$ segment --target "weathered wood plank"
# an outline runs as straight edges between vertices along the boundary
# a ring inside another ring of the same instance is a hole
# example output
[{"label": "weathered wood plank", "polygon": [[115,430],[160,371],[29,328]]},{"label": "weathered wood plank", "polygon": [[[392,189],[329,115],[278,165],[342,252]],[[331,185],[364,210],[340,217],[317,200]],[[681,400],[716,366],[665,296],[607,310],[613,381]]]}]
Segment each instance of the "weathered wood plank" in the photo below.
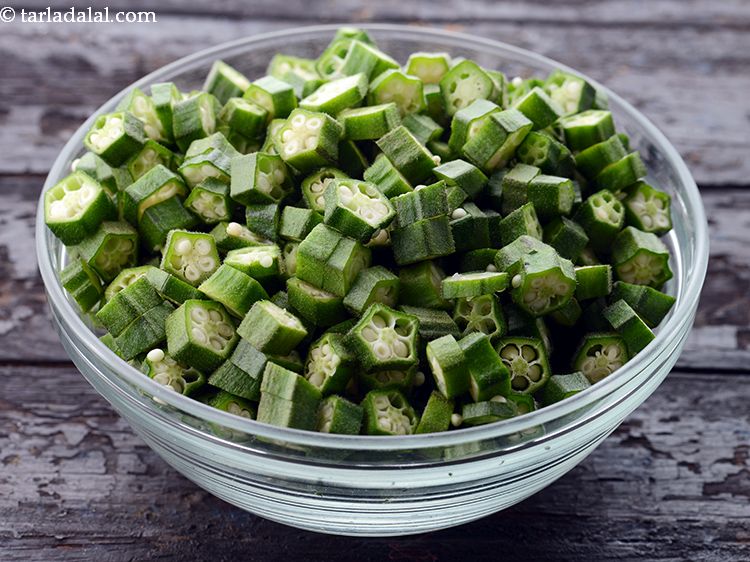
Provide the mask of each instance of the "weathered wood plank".
[{"label": "weathered wood plank", "polygon": [[463,528],[401,539],[361,540],[321,536],[280,526],[234,509],[203,492],[170,469],[139,440],[71,367],[6,367],[0,369],[0,555],[3,560],[53,559],[66,560],[140,560],[158,557],[228,560],[251,551],[253,559],[335,559],[335,553],[357,549],[358,559],[483,560],[500,551],[510,559],[682,559],[741,560],[750,555],[747,521],[750,516],[750,463],[748,459],[750,378],[727,375],[671,374],[663,386],[581,465],[539,494],[516,507]]},{"label": "weathered wood plank", "polygon": [[[668,32],[645,25],[632,26],[612,24],[600,33],[584,18],[564,26],[511,21],[494,23],[455,24],[449,27],[523,46],[551,56],[599,79],[639,107],[671,138],[691,166],[698,181],[706,185],[736,185],[744,183],[750,172],[747,106],[744,93],[750,89],[750,34],[729,26],[709,29],[675,26]],[[222,41],[306,23],[302,20],[261,21],[262,10],[250,20],[163,16],[157,24],[123,25],[53,25],[6,24],[0,37],[0,53],[5,71],[0,87],[0,122],[6,133],[0,139],[0,149],[6,157],[0,163],[0,173],[45,173],[65,140],[90,112],[112,95],[146,73],[187,54]],[[567,6],[578,13],[596,12],[595,3],[573,2]],[[331,3],[332,9],[345,9],[350,3]],[[739,10],[735,21],[743,21]],[[303,9],[287,13],[305,13]]]},{"label": "weathered wood plank", "polygon": [[[704,193],[704,200],[710,220],[711,236],[711,261],[694,332],[679,363],[680,367],[702,369],[718,368],[747,370],[750,363],[750,275],[750,192],[739,190],[712,190]],[[66,356],[52,327],[36,266],[33,244],[33,225],[36,202],[42,181],[41,177],[20,177],[0,177],[0,191],[3,201],[0,212],[0,271],[0,360],[65,360]]]}]

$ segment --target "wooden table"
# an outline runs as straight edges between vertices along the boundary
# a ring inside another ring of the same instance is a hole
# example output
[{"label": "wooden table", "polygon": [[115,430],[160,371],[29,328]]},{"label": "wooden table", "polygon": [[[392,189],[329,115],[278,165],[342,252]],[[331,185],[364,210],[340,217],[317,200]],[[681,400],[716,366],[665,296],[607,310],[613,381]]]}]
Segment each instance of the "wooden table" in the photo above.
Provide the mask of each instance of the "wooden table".
[{"label": "wooden table", "polygon": [[[0,560],[140,560],[154,558],[229,560],[350,559],[355,551],[361,560],[522,559],[750,559],[750,282],[750,5],[742,0],[568,1],[523,3],[482,0],[382,0],[375,2],[285,0],[244,3],[237,0],[217,0],[186,8],[174,0],[160,1],[157,24],[63,25],[0,24],[0,420]],[[466,527],[402,539],[362,540],[314,535],[259,519],[215,499],[170,469],[138,439],[71,366],[52,329],[34,259],[33,222],[38,193],[53,159],[74,129],[103,101],[145,73],[206,46],[268,30],[325,21],[330,17],[352,21],[403,21],[462,30],[540,51],[594,76],[634,103],[668,135],[688,162],[702,190],[711,228],[711,261],[696,326],[679,364],[660,389],[584,462],[549,488],[515,507]],[[144,1],[109,0],[110,9],[153,9]],[[49,0],[53,7],[69,8],[72,3]]]}]

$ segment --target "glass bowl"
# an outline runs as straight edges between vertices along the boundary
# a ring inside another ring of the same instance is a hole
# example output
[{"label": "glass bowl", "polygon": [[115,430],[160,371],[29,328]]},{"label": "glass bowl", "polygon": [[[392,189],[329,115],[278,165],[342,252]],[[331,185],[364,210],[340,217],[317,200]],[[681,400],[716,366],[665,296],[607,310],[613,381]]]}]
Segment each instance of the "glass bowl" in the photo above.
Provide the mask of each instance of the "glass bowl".
[{"label": "glass bowl", "polygon": [[[649,168],[649,179],[672,195],[674,228],[665,239],[673,254],[674,277],[667,288],[678,300],[651,345],[614,374],[576,396],[530,414],[494,424],[437,434],[397,437],[338,436],[273,427],[218,411],[160,386],[123,361],[102,344],[60,285],[58,274],[66,258],[64,248],[45,226],[41,203],[37,214],[36,237],[38,260],[54,321],[65,349],[86,379],[163,459],[202,488],[232,504],[269,519],[305,529],[329,533],[378,536],[418,533],[462,524],[513,505],[553,482],[581,461],[657,388],[676,362],[693,322],[708,259],[707,223],[697,187],[681,157],[658,129],[623,99],[606,89],[618,127],[629,135]],[[182,59],[148,75],[133,85],[144,89],[155,82],[174,81],[183,90],[199,87],[212,62],[219,57],[252,77],[263,76],[267,62],[277,51],[315,58],[332,38],[337,26],[315,26],[265,34],[220,45]],[[413,51],[445,51],[470,58],[488,67],[502,69],[510,76],[544,75],[554,69],[572,70],[551,60],[516,47],[468,35],[397,25],[366,25],[380,46],[402,62]],[[67,174],[73,160],[82,154],[82,140],[96,115],[112,111],[124,91],[103,105],[71,138],[53,165],[44,187],[45,191]]]}]

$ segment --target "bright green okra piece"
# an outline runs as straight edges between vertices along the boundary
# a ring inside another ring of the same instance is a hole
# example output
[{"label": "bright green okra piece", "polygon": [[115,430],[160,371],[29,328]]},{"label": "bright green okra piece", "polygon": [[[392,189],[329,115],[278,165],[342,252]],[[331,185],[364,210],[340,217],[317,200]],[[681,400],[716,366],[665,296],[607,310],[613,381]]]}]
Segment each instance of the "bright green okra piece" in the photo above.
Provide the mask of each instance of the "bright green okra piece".
[{"label": "bright green okra piece", "polygon": [[541,241],[543,237],[543,231],[533,203],[526,203],[503,218],[499,223],[500,240],[505,247],[517,239],[523,236],[533,237]]},{"label": "bright green okra piece", "polygon": [[476,332],[486,334],[493,342],[502,337],[507,331],[507,323],[498,299],[493,293],[472,298],[457,299],[453,313],[453,317],[464,337]]},{"label": "bright green okra piece", "polygon": [[424,343],[429,342],[445,335],[450,335],[456,338],[460,338],[460,331],[456,323],[446,311],[405,305],[400,305],[399,310],[416,317],[419,321],[419,331],[420,341]]},{"label": "bright green okra piece", "polygon": [[498,354],[510,372],[512,391],[522,394],[532,394],[544,386],[550,376],[550,371],[547,351],[544,344],[539,338],[515,336],[505,338],[499,341],[496,347]]},{"label": "bright green okra piece", "polygon": [[465,202],[451,212],[450,219],[450,226],[456,251],[461,253],[474,249],[490,247],[489,228],[489,220],[487,215],[475,204],[471,202]]},{"label": "bright green okra piece", "polygon": [[594,181],[599,189],[607,189],[613,192],[622,190],[635,183],[647,175],[647,170],[638,152],[632,152],[620,160],[605,167],[596,177]]},{"label": "bright green okra piece", "polygon": [[390,307],[395,307],[399,297],[400,282],[399,278],[386,268],[382,266],[374,266],[360,272],[350,290],[344,298],[343,303],[346,308],[354,314],[360,315],[373,304],[378,302]]},{"label": "bright green okra piece", "polygon": [[399,270],[399,279],[400,283],[399,294],[399,304],[435,309],[436,308],[443,309],[450,308],[451,304],[442,297],[442,280],[446,277],[443,271],[435,262],[427,260],[411,266],[403,267]]},{"label": "bright green okra piece", "polygon": [[287,281],[287,291],[290,305],[300,316],[304,320],[314,325],[321,326],[331,326],[344,320],[347,316],[342,297],[321,289],[296,277],[290,277]]},{"label": "bright green okra piece", "polygon": [[261,397],[259,405],[257,420],[268,424],[301,429],[314,429],[317,421],[317,413],[321,397],[320,391],[303,377],[294,372],[269,362],[266,366],[262,379],[261,390]]},{"label": "bright green okra piece", "polygon": [[321,214],[310,209],[287,206],[282,209],[278,231],[278,235],[283,239],[300,242],[310,233],[315,226],[323,221]]},{"label": "bright green okra piece", "polygon": [[337,120],[342,124],[344,138],[355,141],[366,140],[377,140],[402,123],[398,109],[395,103],[389,102],[382,104],[346,109],[337,114]]},{"label": "bright green okra piece", "polygon": [[482,425],[508,419],[518,415],[518,409],[515,403],[501,396],[489,400],[473,403],[468,403],[463,405],[461,415],[462,424],[468,426]]},{"label": "bright green okra piece", "polygon": [[344,335],[326,332],[319,339],[310,346],[304,368],[304,377],[314,386],[319,389],[323,396],[343,393],[349,381],[357,369],[356,360],[343,343]]},{"label": "bright green okra piece", "polygon": [[497,272],[481,271],[483,272],[456,273],[451,276],[445,278],[442,282],[442,295],[444,299],[470,298],[502,292],[508,287],[508,274],[504,272]]},{"label": "bright green okra piece", "polygon": [[509,214],[527,203],[528,199],[527,193],[529,183],[542,172],[535,166],[521,163],[517,163],[514,167],[507,171],[507,173],[499,172],[502,176],[499,183],[499,187],[501,206],[495,206],[496,210],[500,210],[505,215]]},{"label": "bright green okra piece", "polygon": [[202,89],[212,94],[218,99],[221,104],[225,104],[231,98],[235,98],[243,95],[250,85],[250,81],[241,73],[223,61],[218,60],[213,63],[212,67],[207,76]]},{"label": "bright green okra piece", "polygon": [[534,130],[544,129],[555,122],[560,116],[562,112],[561,108],[552,100],[542,88],[538,87],[534,87],[525,94],[515,100],[512,106],[525,115],[534,125]]},{"label": "bright green okra piece", "polygon": [[644,348],[656,337],[648,326],[643,320],[622,298],[603,310],[603,314],[613,329],[618,332],[625,342],[630,356],[634,356]]},{"label": "bright green okra piece", "polygon": [[160,348],[154,348],[147,353],[141,368],[145,374],[159,384],[169,388],[180,394],[187,396],[193,395],[206,384],[206,377],[199,371],[192,367],[181,364]]},{"label": "bright green okra piece", "polygon": [[217,116],[221,108],[220,103],[213,95],[203,92],[186,98],[174,104],[173,119],[173,130],[175,141],[181,151],[185,152],[193,141],[210,136],[216,131],[217,123]]},{"label": "bright green okra piece", "polygon": [[119,336],[126,327],[149,310],[161,304],[164,300],[146,278],[138,278],[115,294],[103,305],[96,315],[96,319],[115,337]]},{"label": "bright green okra piece", "polygon": [[406,227],[421,220],[439,217],[448,213],[449,209],[445,185],[442,181],[428,185],[390,199],[397,216],[396,225],[401,228]]},{"label": "bright green okra piece", "polygon": [[392,249],[396,263],[401,266],[432,259],[453,254],[456,250],[449,219],[446,215],[420,220],[402,228],[394,229],[391,234]]},{"label": "bright green okra piece", "polygon": [[168,272],[153,266],[146,266],[144,276],[162,297],[170,301],[175,304],[179,305],[190,299],[200,299],[204,297],[196,288]]},{"label": "bright green okra piece", "polygon": [[566,178],[547,175],[537,175],[528,183],[527,194],[528,201],[533,204],[538,217],[545,222],[557,217],[570,214],[573,206],[575,195],[572,181]]},{"label": "bright green okra piece", "polygon": [[623,158],[627,156],[627,151],[618,135],[614,135],[609,138],[593,145],[575,155],[575,161],[576,167],[587,179],[592,180],[603,170],[609,165],[619,161]]},{"label": "bright green okra piece", "polygon": [[379,154],[368,168],[364,170],[363,177],[366,181],[373,183],[387,198],[392,199],[400,195],[410,193],[413,189],[409,182],[384,154]]},{"label": "bright green okra piece", "polygon": [[61,240],[65,245],[73,245],[79,243],[89,236],[94,235],[103,221],[116,219],[117,211],[112,201],[101,184],[91,177],[81,172],[75,172],[62,180],[46,192],[44,198],[45,223],[55,236]]},{"label": "bright green okra piece", "polygon": [[435,157],[422,145],[406,127],[401,124],[376,141],[377,145],[393,165],[411,184],[416,185],[430,177],[434,168],[439,162],[435,162]]},{"label": "bright green okra piece", "polygon": [[212,386],[249,400],[257,401],[260,397],[260,387],[264,371],[269,358],[244,339],[240,339],[230,356],[209,376],[208,383]]},{"label": "bright green okra piece", "polygon": [[194,286],[198,286],[218,269],[220,265],[220,261],[214,238],[209,234],[179,230],[172,230],[168,234],[164,248],[161,268],[188,283]]},{"label": "bright green okra piece", "polygon": [[510,372],[493,347],[488,337],[482,333],[472,333],[459,340],[458,344],[464,354],[469,374],[469,391],[474,401],[479,402],[491,399],[496,396],[507,396],[511,390],[511,381]]},{"label": "bright green okra piece", "polygon": [[543,233],[543,240],[557,251],[560,256],[573,261],[577,260],[589,242],[589,239],[584,229],[576,222],[566,217],[559,217],[549,222],[544,228]]},{"label": "bright green okra piece", "polygon": [[626,223],[645,232],[650,232],[658,235],[662,235],[671,230],[672,226],[670,209],[671,201],[670,195],[643,182],[637,182],[625,190],[626,195],[623,201]]},{"label": "bright green okra piece", "polygon": [[584,79],[578,76],[572,75],[562,71],[556,71],[549,76],[544,84],[544,88],[551,98],[562,110],[564,115],[572,115],[589,109],[593,106],[596,95],[596,89]]},{"label": "bright green okra piece", "polygon": [[389,102],[393,102],[397,105],[399,112],[402,117],[409,114],[418,113],[423,110],[424,106],[423,84],[419,78],[409,75],[398,69],[390,69],[382,73],[370,83],[367,97],[368,105],[375,105]]},{"label": "bright green okra piece", "polygon": [[256,204],[277,203],[284,199],[292,191],[293,187],[289,172],[280,156],[258,152],[252,154],[235,157],[232,161],[231,170],[231,198],[244,205]]},{"label": "bright green okra piece", "polygon": [[219,113],[218,117],[221,123],[227,126],[230,132],[241,136],[247,139],[257,139],[263,135],[268,119],[268,113],[266,109],[241,97],[234,97],[227,100]]},{"label": "bright green okra piece", "polygon": [[248,419],[255,419],[256,413],[256,408],[254,404],[248,400],[226,391],[222,390],[208,401],[208,405],[214,408]]},{"label": "bright green okra piece", "polygon": [[342,111],[359,105],[367,94],[368,88],[368,80],[366,74],[360,73],[330,81],[323,84],[312,93],[299,102],[299,107],[309,111],[327,113],[333,117]]},{"label": "bright green okra piece", "polygon": [[87,312],[96,306],[101,300],[105,292],[100,279],[94,270],[90,267],[86,261],[80,259],[76,259],[66,266],[60,273],[60,278],[64,289],[70,294],[80,307],[83,312]]},{"label": "bright green okra piece", "polygon": [[268,299],[268,294],[258,281],[239,270],[226,264],[222,264],[212,275],[202,282],[198,289],[209,298],[224,305],[228,312],[237,318],[243,318],[254,303],[260,300]]},{"label": "bright green okra piece", "polygon": [[124,360],[129,361],[157,346],[164,341],[166,334],[165,328],[167,319],[174,310],[173,306],[166,302],[162,303],[150,309],[134,320],[114,339],[114,344],[119,354]]},{"label": "bright green okra piece", "polygon": [[314,91],[324,82],[315,68],[315,60],[281,54],[276,54],[271,60],[267,69],[267,74],[286,82],[293,86],[296,96],[302,98],[308,95]]},{"label": "bright green okra piece", "polygon": [[571,374],[561,375],[552,375],[543,388],[540,393],[539,398],[542,405],[547,406],[568,398],[586,389],[591,385],[588,379],[580,372],[576,372]]},{"label": "bright green okra piece", "polygon": [[339,157],[339,142],[342,132],[341,125],[334,119],[325,113],[309,111],[299,108],[293,111],[274,139],[274,145],[284,162],[303,173],[309,173],[316,169],[336,162]]},{"label": "bright green okra piece", "polygon": [[189,191],[182,178],[162,165],[158,165],[150,170],[123,191],[119,199],[121,211],[124,219],[134,225],[138,224],[147,209],[172,197],[185,197]]},{"label": "bright green okra piece", "polygon": [[147,138],[157,142],[164,142],[168,140],[168,135],[157,112],[156,106],[152,98],[148,96],[138,88],[133,88],[117,105],[116,111],[121,112],[129,112],[143,123],[143,130]]},{"label": "bright green okra piece", "polygon": [[104,221],[94,233],[80,242],[77,248],[79,256],[86,261],[91,268],[100,276],[103,281],[109,282],[115,278],[123,268],[134,266],[137,262],[138,250],[138,233],[127,222],[116,222]]},{"label": "bright green okra piece", "polygon": [[411,113],[404,117],[403,124],[415,137],[417,140],[426,146],[434,141],[439,141],[444,131],[443,127],[427,115]]},{"label": "bright green okra piece", "polygon": [[573,296],[576,286],[576,278],[573,264],[568,260],[559,256],[556,251],[548,247],[540,251],[533,251],[523,256],[514,264],[508,268],[512,298],[517,305],[533,316],[541,316],[564,306]]},{"label": "bright green okra piece", "polygon": [[613,284],[612,296],[613,302],[622,299],[652,328],[659,325],[672,308],[676,301],[675,297],[661,292],[651,287],[644,285],[637,285],[618,281]]},{"label": "bright green okra piece", "polygon": [[546,174],[570,177],[574,176],[574,159],[569,149],[562,143],[543,131],[530,131],[516,151],[517,160],[522,163],[540,168],[542,172]]},{"label": "bright green okra piece", "polygon": [[612,243],[624,224],[624,208],[622,204],[612,192],[605,189],[590,195],[583,203],[576,213],[575,220],[582,226],[589,238],[592,247],[595,251],[608,252]]},{"label": "bright green okra piece", "polygon": [[253,305],[237,329],[239,336],[248,341],[261,351],[268,354],[277,355],[288,355],[309,333],[302,323],[295,315],[267,300],[260,300]]},{"label": "bright green okra piece", "polygon": [[85,137],[84,142],[85,147],[98,156],[109,165],[115,168],[124,164],[143,147],[147,139],[142,122],[130,112],[111,113],[98,117]]},{"label": "bright green okra piece", "polygon": [[585,335],[573,358],[572,367],[575,371],[580,372],[593,384],[605,378],[624,365],[629,359],[627,348],[622,337],[612,333],[591,333]]},{"label": "bright green okra piece", "polygon": [[154,106],[154,111],[162,126],[166,141],[171,144],[174,140],[173,131],[173,119],[174,105],[182,99],[182,94],[172,82],[155,83],[151,87],[151,96]]},{"label": "bright green okra piece", "polygon": [[365,243],[369,241],[377,230],[387,227],[396,214],[393,205],[373,184],[353,179],[341,179],[332,181],[327,187],[324,197],[326,204],[324,219],[325,223],[345,235]]},{"label": "bright green okra piece", "polygon": [[180,197],[172,197],[146,209],[138,225],[138,230],[140,237],[141,245],[150,252],[159,252],[164,246],[169,232],[176,229],[189,230],[198,225],[199,220],[193,213],[186,209]]},{"label": "bright green okra piece", "polygon": [[281,249],[276,245],[269,245],[267,246],[261,246],[241,248],[229,251],[226,256],[223,263],[236,269],[260,281],[270,280],[279,277],[282,272]]},{"label": "bright green okra piece", "polygon": [[430,396],[415,430],[416,434],[434,433],[448,430],[451,424],[451,420],[454,410],[454,402],[446,398],[438,392],[433,391]]},{"label": "bright green okra piece", "polygon": [[[336,168],[328,167],[324,167],[303,179],[301,183],[301,189],[303,197],[308,207],[312,210],[321,214],[325,212],[325,203],[324,194],[330,182],[336,179],[344,179],[348,177],[344,172]],[[365,181],[370,181],[366,176]]]},{"label": "bright green okra piece", "polygon": [[198,216],[201,221],[208,225],[212,225],[224,221],[230,220],[233,214],[235,206],[234,202],[230,196],[230,188],[227,183],[214,178],[209,178],[194,187],[185,201],[185,207]]},{"label": "bright green okra piece", "polygon": [[251,204],[246,206],[245,211],[245,218],[247,227],[257,235],[266,239],[273,241],[278,241],[279,237],[279,229],[281,218],[281,205],[274,203],[268,203],[266,204]]},{"label": "bright green okra piece", "polygon": [[499,112],[503,109],[493,102],[487,99],[477,99],[470,104],[456,112],[453,116],[450,123],[450,135],[448,141],[448,145],[453,152],[459,155],[463,153],[463,149],[468,140],[472,140],[491,114]]},{"label": "bright green okra piece", "polygon": [[577,284],[575,295],[576,299],[580,300],[584,300],[608,296],[612,291],[612,267],[608,264],[576,267],[575,270]]},{"label": "bright green okra piece", "polygon": [[564,117],[559,121],[558,125],[564,136],[567,146],[574,151],[581,151],[593,145],[606,140],[615,134],[614,123],[611,112],[604,110],[591,109],[577,114]]},{"label": "bright green okra piece", "polygon": [[350,348],[364,368],[368,370],[384,370],[394,368],[410,368],[418,363],[418,335],[419,321],[416,317],[395,310],[380,303],[376,303],[370,306],[357,323],[346,336],[345,344]]},{"label": "bright green okra piece", "polygon": [[544,243],[540,239],[527,235],[522,235],[498,250],[495,255],[495,264],[497,271],[506,271],[528,253],[535,252],[553,250],[550,246]]},{"label": "bright green okra piece", "polygon": [[245,226],[236,222],[225,222],[221,221],[209,233],[214,240],[217,250],[223,254],[232,250],[249,247],[270,246],[272,242],[260,236],[253,232]]},{"label": "bright green okra piece", "polygon": [[665,244],[654,234],[643,232],[633,227],[628,226],[621,231],[614,240],[612,248],[612,261],[616,276],[620,281],[640,285],[646,285],[658,289],[667,281],[672,278],[673,274],[669,266],[669,251]]},{"label": "bright green okra piece", "polygon": [[517,409],[517,415],[523,415],[536,410],[537,408],[536,402],[532,396],[527,394],[522,394],[512,391],[506,398],[515,404]]},{"label": "bright green okra piece", "polygon": [[450,399],[463,395],[469,391],[470,379],[467,360],[461,347],[452,335],[446,335],[426,343],[426,357],[438,390],[446,398]]},{"label": "bright green okra piece", "polygon": [[415,52],[410,55],[404,67],[406,74],[414,76],[420,79],[424,85],[430,84],[437,85],[443,77],[449,70],[451,65],[451,59],[449,54],[439,52],[435,53],[431,52]]},{"label": "bright green okra piece", "polygon": [[170,169],[176,169],[180,158],[170,150],[164,146],[153,140],[149,139],[143,146],[140,151],[133,156],[126,165],[127,171],[133,180],[137,180],[147,172],[158,165],[162,165]]},{"label": "bright green okra piece", "polygon": [[463,108],[467,107],[477,99],[490,99],[494,92],[495,86],[491,76],[472,60],[462,60],[453,66],[441,79],[439,83],[446,112],[450,117]]},{"label": "bright green okra piece", "polygon": [[531,129],[533,125],[522,113],[514,109],[509,109],[503,111],[492,113],[488,118],[479,128],[473,138],[467,141],[463,148],[464,155],[486,173],[491,173],[506,166],[513,157],[517,149]]},{"label": "bright green okra piece", "polygon": [[71,168],[73,172],[80,172],[92,178],[101,185],[110,196],[114,196],[117,192],[122,190],[133,181],[131,174],[125,167],[117,168],[112,168],[98,156],[89,150],[88,152],[72,163]]},{"label": "bright green okra piece", "polygon": [[478,168],[470,163],[460,159],[456,159],[437,166],[433,171],[434,175],[440,180],[444,181],[447,186],[455,186],[460,188],[472,199],[480,195],[487,184],[488,180],[487,176]]},{"label": "bright green okra piece", "polygon": [[[192,188],[209,178],[214,178],[226,183],[230,183],[231,168],[233,159],[240,155],[228,141],[224,140],[222,149],[213,149],[190,156],[186,156],[179,168],[179,172],[185,179],[188,185]],[[207,139],[200,139],[191,143],[191,147],[196,144]],[[218,132],[215,136],[226,139],[222,133]]]},{"label": "bright green okra piece", "polygon": [[360,432],[364,411],[361,406],[355,404],[338,395],[332,395],[323,399],[319,405],[317,424],[316,428],[318,432],[335,434],[358,435]]},{"label": "bright green okra piece", "polygon": [[281,118],[286,118],[297,106],[297,100],[292,86],[286,82],[272,76],[266,76],[251,83],[244,93],[242,97],[264,108],[268,113],[268,118],[269,122],[274,119]]},{"label": "bright green okra piece", "polygon": [[391,389],[389,390],[373,390],[366,395],[361,405],[364,411],[364,425],[367,435],[407,435],[415,432],[418,422],[418,418],[415,412],[404,395],[397,390]]},{"label": "bright green okra piece", "polygon": [[203,372],[210,372],[219,367],[230,355],[236,344],[238,338],[232,318],[220,303],[206,300],[187,300],[166,319],[165,327],[169,354],[178,361],[194,367]]}]

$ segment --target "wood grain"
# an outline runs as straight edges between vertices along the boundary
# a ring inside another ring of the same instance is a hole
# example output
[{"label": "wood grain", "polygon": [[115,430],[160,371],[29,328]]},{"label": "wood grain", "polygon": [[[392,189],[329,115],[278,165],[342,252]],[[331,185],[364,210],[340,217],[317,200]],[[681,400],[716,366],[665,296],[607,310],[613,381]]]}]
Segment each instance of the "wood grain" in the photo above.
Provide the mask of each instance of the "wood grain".
[{"label": "wood grain", "polygon": [[3,560],[53,559],[60,560],[140,560],[156,558],[234,560],[244,554],[254,560],[329,560],[333,553],[355,551],[360,560],[483,560],[500,551],[506,559],[666,559],[739,559],[750,554],[750,536],[746,521],[750,518],[750,467],[748,443],[750,436],[750,378],[729,375],[672,373],[660,389],[582,464],[546,490],[510,510],[460,528],[402,539],[362,540],[322,536],[283,527],[239,511],[210,496],[174,472],[135,437],[121,420],[72,367],[0,367],[0,550]]}]

